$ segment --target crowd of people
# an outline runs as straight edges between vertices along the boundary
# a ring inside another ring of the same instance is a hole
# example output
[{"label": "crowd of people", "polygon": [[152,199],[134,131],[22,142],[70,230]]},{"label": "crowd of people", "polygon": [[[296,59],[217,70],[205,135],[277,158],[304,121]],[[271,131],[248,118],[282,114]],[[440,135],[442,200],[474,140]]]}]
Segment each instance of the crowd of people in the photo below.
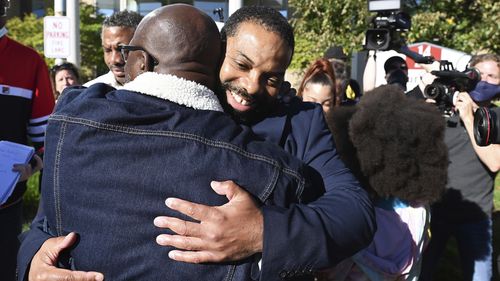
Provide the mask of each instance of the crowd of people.
[{"label": "crowd of people", "polygon": [[144,17],[129,11],[116,12],[104,20],[101,35],[104,60],[110,71],[82,85],[77,68],[69,62],[54,66],[50,71],[37,53],[8,38],[4,17],[0,16],[0,56],[6,59],[0,70],[0,110],[3,121],[0,139],[35,145],[43,159],[40,207],[30,229],[21,235],[22,195],[26,188],[25,180],[42,166],[41,156],[35,164],[15,165],[22,176],[11,198],[0,209],[0,222],[7,230],[0,233],[1,280],[134,280],[430,280],[449,237],[457,237],[464,280],[492,280],[492,235],[493,183],[500,166],[500,144],[479,147],[473,140],[473,112],[480,106],[492,106],[491,101],[500,95],[500,62],[498,54],[475,55],[470,64],[482,74],[481,88],[456,94],[456,114],[445,117],[419,88],[405,92],[408,72],[405,61],[397,56],[384,64],[388,86],[360,85],[347,75],[347,57],[340,47],[330,48],[307,69],[296,93],[283,78],[294,54],[294,32],[287,20],[275,9],[264,7],[242,7],[230,16],[220,32],[210,17],[191,5],[177,4],[160,7]]}]

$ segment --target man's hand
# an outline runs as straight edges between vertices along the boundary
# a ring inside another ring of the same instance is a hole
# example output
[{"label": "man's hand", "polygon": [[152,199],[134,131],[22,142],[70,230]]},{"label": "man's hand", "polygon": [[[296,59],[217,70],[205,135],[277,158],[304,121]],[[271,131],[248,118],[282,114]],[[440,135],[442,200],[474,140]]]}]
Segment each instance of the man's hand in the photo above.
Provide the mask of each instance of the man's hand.
[{"label": "man's hand", "polygon": [[70,271],[71,270],[61,269],[56,267],[58,257],[60,252],[74,244],[77,238],[75,233],[71,233],[66,236],[63,236],[47,239],[35,255],[32,260],[29,272],[29,281],[69,281],[67,280],[76,281],[100,281],[104,280],[103,274],[96,272]]},{"label": "man's hand", "polygon": [[36,166],[32,167],[30,163],[26,164],[14,164],[12,170],[15,171],[22,173],[19,179],[18,182],[22,182],[25,181],[35,173],[39,171],[43,168],[43,162],[41,158],[37,155],[35,154],[33,157],[36,162]]},{"label": "man's hand", "polygon": [[455,106],[458,111],[460,115],[460,117],[466,126],[471,126],[473,125],[474,113],[478,106],[472,99],[468,93],[464,92],[460,92],[459,94],[458,92],[456,99]]},{"label": "man's hand", "polygon": [[167,207],[180,212],[200,222],[190,222],[175,218],[162,216],[155,218],[154,223],[157,227],[170,229],[179,235],[160,234],[155,241],[161,246],[170,246],[180,249],[169,251],[169,257],[174,260],[191,263],[219,262],[240,260],[262,251],[263,241],[263,217],[261,211],[250,194],[231,181],[219,182],[213,181],[210,186],[218,195],[225,195],[230,201],[222,206],[212,207],[169,197],[166,201]]}]

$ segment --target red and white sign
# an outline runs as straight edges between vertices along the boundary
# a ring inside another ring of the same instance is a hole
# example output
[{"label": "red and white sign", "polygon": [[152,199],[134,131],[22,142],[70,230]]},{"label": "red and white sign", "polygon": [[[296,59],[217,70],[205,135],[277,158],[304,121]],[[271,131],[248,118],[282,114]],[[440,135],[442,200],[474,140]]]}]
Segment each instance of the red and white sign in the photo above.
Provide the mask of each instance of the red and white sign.
[{"label": "red and white sign", "polygon": [[66,58],[70,56],[70,21],[68,17],[56,16],[45,16],[44,19],[44,56],[51,58]]}]

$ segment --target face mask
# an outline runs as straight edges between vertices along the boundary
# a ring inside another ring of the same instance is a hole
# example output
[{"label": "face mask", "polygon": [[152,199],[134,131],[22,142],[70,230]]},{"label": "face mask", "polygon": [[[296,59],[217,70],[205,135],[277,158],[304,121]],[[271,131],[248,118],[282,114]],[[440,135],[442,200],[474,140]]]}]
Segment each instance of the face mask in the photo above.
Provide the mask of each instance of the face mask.
[{"label": "face mask", "polygon": [[408,77],[404,71],[400,69],[399,69],[390,73],[386,80],[388,84],[397,84],[401,85],[405,90],[406,88],[406,84],[408,81]]},{"label": "face mask", "polygon": [[500,94],[500,85],[491,84],[485,81],[479,81],[474,90],[470,93],[471,98],[476,102],[481,102],[491,100],[496,96]]}]

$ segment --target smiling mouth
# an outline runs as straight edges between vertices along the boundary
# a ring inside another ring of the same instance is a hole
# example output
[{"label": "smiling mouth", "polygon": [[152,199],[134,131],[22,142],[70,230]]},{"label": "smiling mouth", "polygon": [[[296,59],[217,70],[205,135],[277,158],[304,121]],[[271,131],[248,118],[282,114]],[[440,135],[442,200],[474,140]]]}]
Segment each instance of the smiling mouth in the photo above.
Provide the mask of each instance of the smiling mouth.
[{"label": "smiling mouth", "polygon": [[243,97],[243,96],[230,90],[229,91],[234,100],[238,103],[244,106],[251,106],[253,102],[254,101],[250,98],[249,100],[247,97]]}]

